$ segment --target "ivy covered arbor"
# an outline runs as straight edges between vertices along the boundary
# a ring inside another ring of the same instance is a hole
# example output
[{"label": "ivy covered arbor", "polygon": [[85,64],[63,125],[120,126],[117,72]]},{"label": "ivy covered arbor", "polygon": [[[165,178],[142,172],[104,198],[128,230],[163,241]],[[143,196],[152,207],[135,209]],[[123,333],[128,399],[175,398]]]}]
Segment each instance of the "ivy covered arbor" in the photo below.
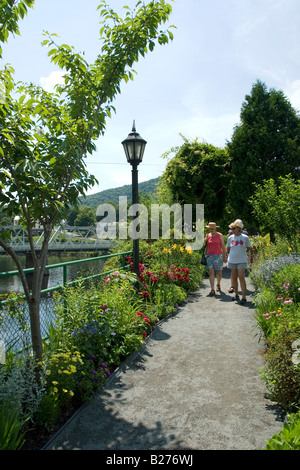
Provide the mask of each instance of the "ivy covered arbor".
[{"label": "ivy covered arbor", "polygon": [[219,148],[207,143],[200,143],[197,139],[191,142],[184,138],[184,144],[180,147],[171,150],[165,156],[175,153],[175,155],[168,163],[165,171],[162,177],[163,181],[163,186],[169,193],[173,201],[176,201],[182,204],[204,204],[205,215],[205,219],[215,220],[219,220],[223,215],[226,203],[226,198],[229,174],[229,162],[226,149]]}]

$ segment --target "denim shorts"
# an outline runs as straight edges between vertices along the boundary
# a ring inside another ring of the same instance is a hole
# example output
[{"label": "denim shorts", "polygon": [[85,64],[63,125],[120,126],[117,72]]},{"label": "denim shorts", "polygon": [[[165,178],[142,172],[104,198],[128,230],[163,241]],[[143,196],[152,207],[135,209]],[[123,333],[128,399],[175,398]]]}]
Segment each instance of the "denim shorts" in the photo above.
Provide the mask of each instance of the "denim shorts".
[{"label": "denim shorts", "polygon": [[247,263],[229,263],[228,262],[227,267],[230,269],[247,269]]},{"label": "denim shorts", "polygon": [[207,254],[206,256],[207,260],[207,268],[213,267],[212,268],[215,270],[222,270],[223,268],[223,255],[221,254],[215,255],[211,255]]}]

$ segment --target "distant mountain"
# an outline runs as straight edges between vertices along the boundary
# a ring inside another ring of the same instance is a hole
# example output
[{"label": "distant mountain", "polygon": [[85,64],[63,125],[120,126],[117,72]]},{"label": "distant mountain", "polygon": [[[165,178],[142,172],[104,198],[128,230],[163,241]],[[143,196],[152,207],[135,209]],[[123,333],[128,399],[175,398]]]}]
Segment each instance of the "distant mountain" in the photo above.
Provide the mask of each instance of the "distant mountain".
[{"label": "distant mountain", "polygon": [[[109,189],[84,197],[80,198],[82,204],[90,207],[95,208],[100,204],[110,202],[119,203],[119,196],[127,196],[128,201],[131,201],[132,193],[132,185],[126,185],[117,188]],[[157,186],[160,182],[160,178],[156,178],[143,182],[139,183],[139,191],[143,194],[152,194],[157,192]]]}]

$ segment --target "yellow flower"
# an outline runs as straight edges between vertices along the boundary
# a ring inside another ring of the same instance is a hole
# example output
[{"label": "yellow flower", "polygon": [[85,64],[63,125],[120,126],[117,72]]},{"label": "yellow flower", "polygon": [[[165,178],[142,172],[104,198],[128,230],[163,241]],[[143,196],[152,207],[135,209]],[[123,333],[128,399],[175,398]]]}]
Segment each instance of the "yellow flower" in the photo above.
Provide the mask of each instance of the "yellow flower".
[{"label": "yellow flower", "polygon": [[68,390],[64,389],[61,390],[65,393],[68,393]]},{"label": "yellow flower", "polygon": [[56,381],[52,381],[53,386],[54,385],[58,385],[58,382]]},{"label": "yellow flower", "polygon": [[50,370],[46,370],[46,375],[50,375],[51,373],[51,371]]},{"label": "yellow flower", "polygon": [[163,248],[162,252],[165,253],[168,251],[167,248]]},{"label": "yellow flower", "polygon": [[292,248],[289,247],[288,250],[291,251],[292,251]]},{"label": "yellow flower", "polygon": [[74,392],[72,391],[69,392],[69,393],[72,398],[74,396]]},{"label": "yellow flower", "polygon": [[55,393],[59,392],[58,391],[58,390],[55,386],[53,389],[54,394]]},{"label": "yellow flower", "polygon": [[184,247],[182,246],[180,246],[180,251],[183,252],[184,251]]},{"label": "yellow flower", "polygon": [[178,248],[177,247],[177,245],[175,244],[171,247],[174,249]]}]

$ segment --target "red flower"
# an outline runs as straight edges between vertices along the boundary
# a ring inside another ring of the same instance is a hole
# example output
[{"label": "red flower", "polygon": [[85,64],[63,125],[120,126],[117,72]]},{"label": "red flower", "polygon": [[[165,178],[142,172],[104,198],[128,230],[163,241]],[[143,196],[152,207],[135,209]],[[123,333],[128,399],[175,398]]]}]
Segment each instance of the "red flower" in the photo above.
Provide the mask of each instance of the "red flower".
[{"label": "red flower", "polygon": [[150,320],[146,317],[144,317],[144,321],[146,322],[150,322]]},{"label": "red flower", "polygon": [[137,311],[136,314],[137,315],[142,317],[143,315],[143,313],[139,311]]},{"label": "red flower", "polygon": [[151,280],[153,284],[156,284],[158,281],[158,276],[151,276]]}]

